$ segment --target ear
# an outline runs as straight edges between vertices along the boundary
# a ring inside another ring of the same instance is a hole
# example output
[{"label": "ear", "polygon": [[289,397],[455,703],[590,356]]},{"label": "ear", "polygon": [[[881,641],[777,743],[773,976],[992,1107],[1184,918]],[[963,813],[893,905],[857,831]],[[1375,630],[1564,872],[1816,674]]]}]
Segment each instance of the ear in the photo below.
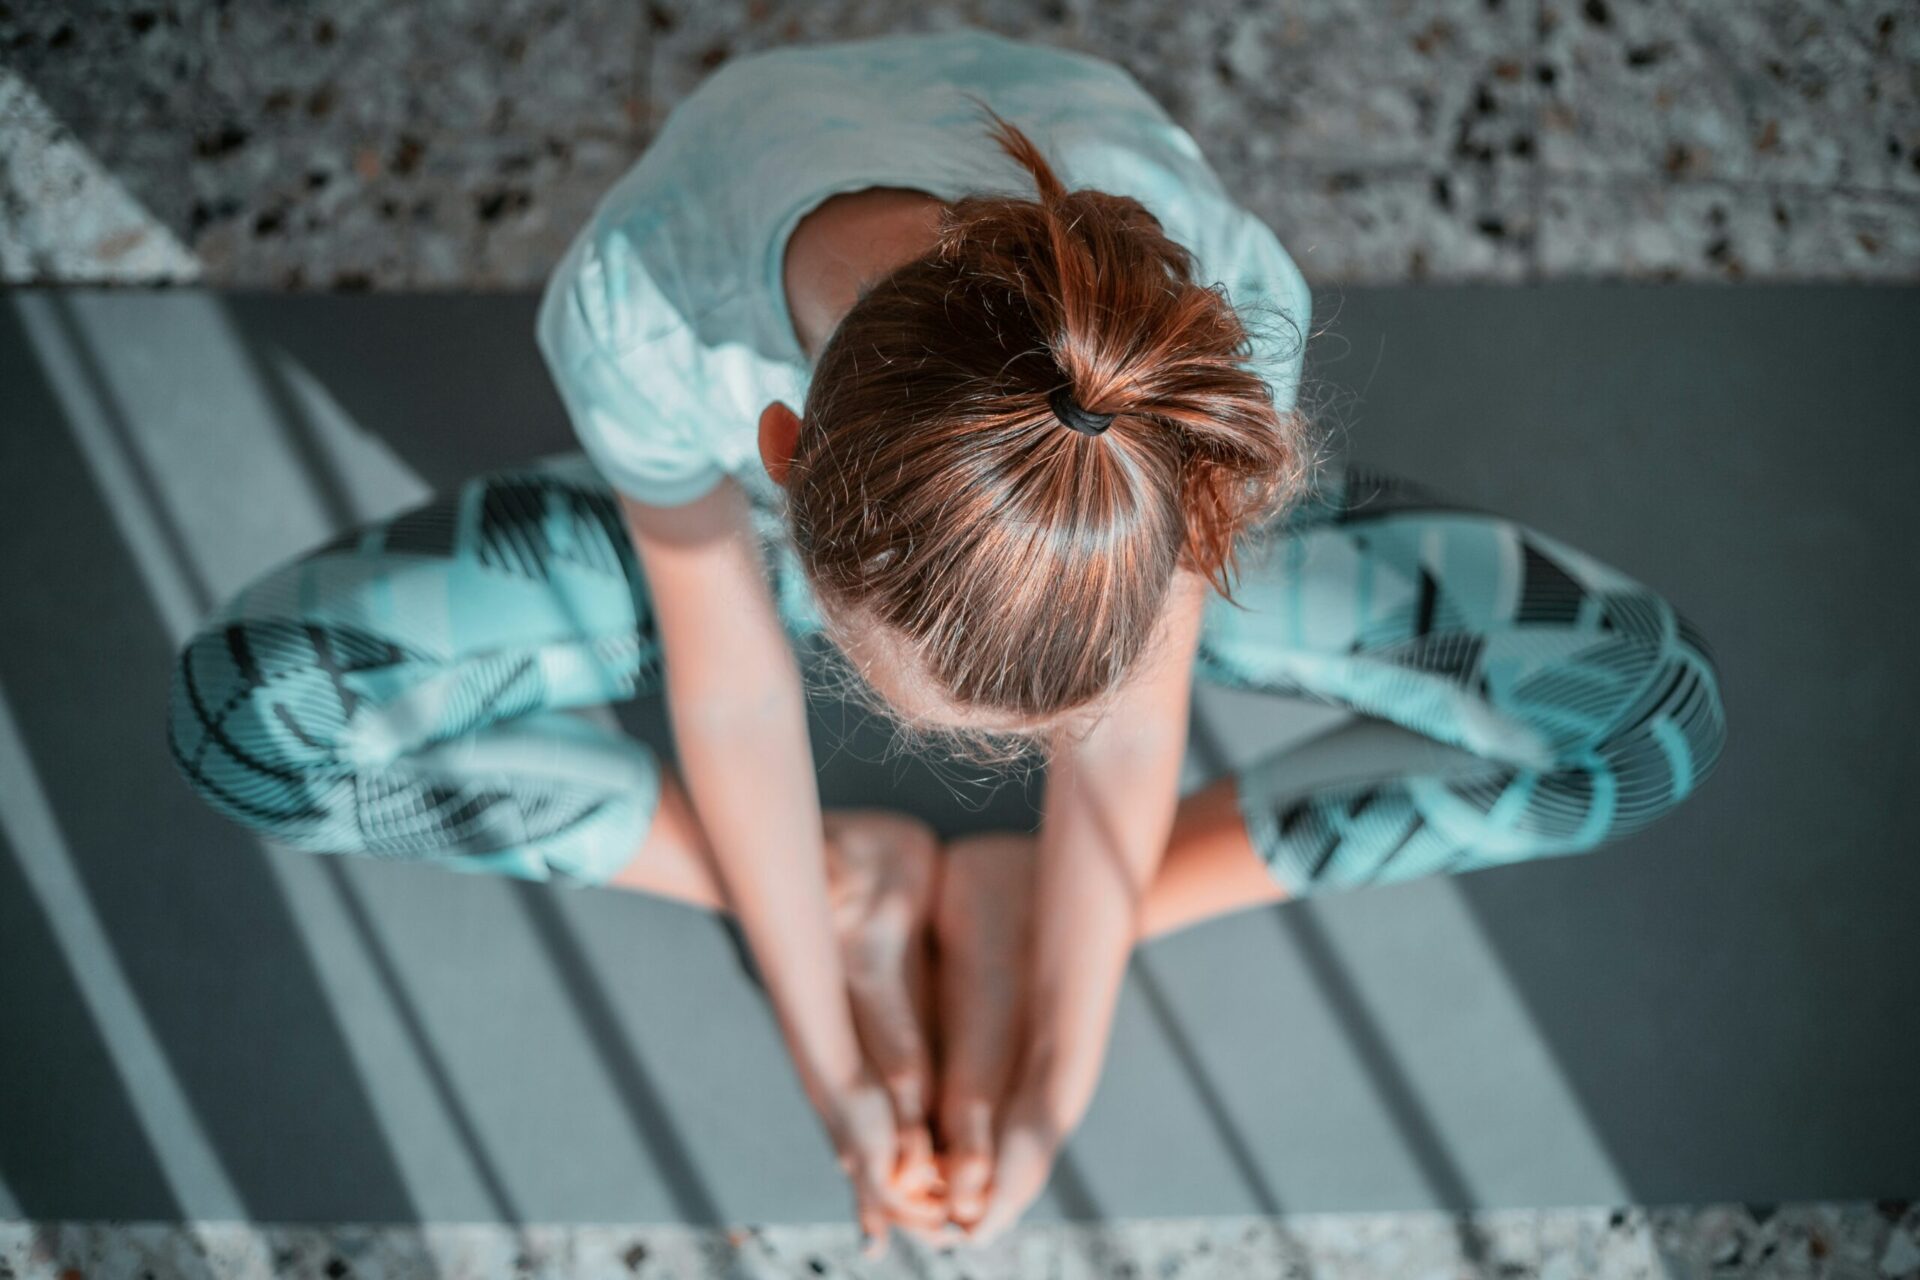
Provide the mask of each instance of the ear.
[{"label": "ear", "polygon": [[784,487],[792,459],[796,449],[801,420],[786,404],[775,400],[764,408],[759,420],[758,439],[760,454],[766,471],[776,484]]}]

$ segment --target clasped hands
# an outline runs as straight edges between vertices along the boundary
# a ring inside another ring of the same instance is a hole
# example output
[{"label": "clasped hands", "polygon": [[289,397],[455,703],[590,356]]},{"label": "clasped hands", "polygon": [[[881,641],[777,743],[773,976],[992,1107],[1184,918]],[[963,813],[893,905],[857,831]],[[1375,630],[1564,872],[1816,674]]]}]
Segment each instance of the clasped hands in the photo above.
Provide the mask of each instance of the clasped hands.
[{"label": "clasped hands", "polygon": [[998,1119],[984,1114],[977,1124],[963,1119],[958,1136],[902,1099],[903,1090],[883,1084],[869,1067],[855,1082],[827,1100],[822,1108],[838,1153],[838,1161],[853,1187],[864,1252],[873,1259],[885,1255],[889,1230],[896,1227],[931,1246],[986,1245],[1015,1223],[1047,1183],[1053,1161],[1065,1134],[1031,1098],[1016,1094],[1005,1099]]},{"label": "clasped hands", "polygon": [[1043,1189],[1066,1129],[1050,1087],[1051,1069],[1031,1025],[1029,986],[1035,849],[1034,837],[1006,834],[965,837],[939,848],[929,836],[861,814],[828,816],[830,890],[853,1018],[864,1058],[854,1079],[817,1088],[815,1101],[855,1194],[856,1216],[870,1256],[883,1255],[891,1226],[933,1246],[988,1243],[1015,1222]]}]

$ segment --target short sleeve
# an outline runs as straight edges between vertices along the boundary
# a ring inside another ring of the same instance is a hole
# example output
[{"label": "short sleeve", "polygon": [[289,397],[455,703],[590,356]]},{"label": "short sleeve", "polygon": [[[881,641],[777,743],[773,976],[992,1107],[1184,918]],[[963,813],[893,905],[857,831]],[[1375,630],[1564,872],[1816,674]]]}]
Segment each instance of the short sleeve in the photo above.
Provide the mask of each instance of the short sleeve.
[{"label": "short sleeve", "polygon": [[613,487],[647,506],[678,506],[711,492],[727,472],[702,444],[706,428],[696,396],[682,382],[697,357],[691,332],[682,323],[656,325],[653,332],[642,331],[617,309],[631,304],[633,288],[646,289],[628,269],[610,281],[602,249],[585,236],[572,247],[547,284],[536,323],[536,339],[575,432],[587,454]]},{"label": "short sleeve", "polygon": [[1235,205],[1207,265],[1208,272],[1227,288],[1229,298],[1248,330],[1251,344],[1250,365],[1272,387],[1275,405],[1283,411],[1291,410],[1297,402],[1312,314],[1311,292],[1303,275],[1272,230],[1259,218]]}]

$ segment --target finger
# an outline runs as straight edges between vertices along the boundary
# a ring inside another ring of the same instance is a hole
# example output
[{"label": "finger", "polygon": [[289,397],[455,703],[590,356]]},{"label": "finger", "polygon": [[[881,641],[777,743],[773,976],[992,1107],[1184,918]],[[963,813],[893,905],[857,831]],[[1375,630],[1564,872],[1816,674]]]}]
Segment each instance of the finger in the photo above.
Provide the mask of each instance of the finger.
[{"label": "finger", "polygon": [[1052,1156],[1038,1144],[1013,1134],[1003,1141],[994,1168],[984,1210],[975,1224],[967,1232],[970,1242],[983,1245],[990,1243],[1020,1218],[1045,1185]]},{"label": "finger", "polygon": [[951,1218],[961,1226],[971,1226],[979,1221],[985,1210],[991,1177],[991,1161],[983,1152],[956,1157],[951,1167],[949,1201]]},{"label": "finger", "polygon": [[876,1205],[887,1220],[903,1227],[936,1227],[948,1219],[945,1198],[902,1190],[889,1175],[895,1166],[892,1143],[888,1142],[860,1152],[852,1175],[857,1186],[863,1187],[863,1200]]},{"label": "finger", "polygon": [[936,1158],[931,1133],[924,1123],[905,1130],[900,1134],[897,1161],[893,1183],[896,1192],[910,1196],[929,1196],[943,1198],[946,1194],[944,1174]]},{"label": "finger", "polygon": [[963,1228],[969,1244],[979,1247],[990,1245],[1019,1220],[1037,1193],[1037,1188],[1024,1194],[1016,1194],[1013,1187],[996,1185],[981,1218],[970,1227]]},{"label": "finger", "polygon": [[882,1201],[869,1190],[856,1192],[856,1216],[861,1238],[860,1248],[863,1256],[876,1261],[884,1256],[888,1247],[890,1224],[888,1215]]},{"label": "finger", "polygon": [[861,1250],[869,1257],[884,1256],[889,1228],[895,1218],[915,1216],[897,1212],[887,1184],[887,1172],[894,1167],[895,1145],[892,1126],[883,1121],[857,1137],[837,1153],[837,1160],[848,1179],[855,1197],[855,1218],[861,1233]]},{"label": "finger", "polygon": [[962,1224],[969,1224],[978,1219],[984,1208],[984,1198],[992,1173],[992,1120],[990,1107],[983,1103],[947,1108],[942,1130],[948,1141],[945,1169],[952,1218]]},{"label": "finger", "polygon": [[937,1229],[948,1220],[948,1209],[944,1199],[940,1198],[902,1194],[884,1183],[876,1183],[874,1193],[890,1220],[903,1228]]}]

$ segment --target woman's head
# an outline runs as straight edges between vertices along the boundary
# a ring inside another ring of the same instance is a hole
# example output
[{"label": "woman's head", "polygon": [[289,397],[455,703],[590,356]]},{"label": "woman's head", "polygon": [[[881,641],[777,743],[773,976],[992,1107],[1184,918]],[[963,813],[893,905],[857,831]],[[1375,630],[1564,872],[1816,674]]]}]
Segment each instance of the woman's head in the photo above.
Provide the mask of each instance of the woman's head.
[{"label": "woman's head", "polygon": [[[1227,594],[1236,537],[1298,496],[1310,472],[1304,421],[1274,408],[1271,388],[1245,366],[1249,333],[1224,293],[1192,278],[1193,261],[1137,200],[1090,190],[1068,192],[1030,139],[992,112],[994,139],[1033,176],[1038,198],[968,196],[944,208],[934,248],[874,283],[841,319],[819,355],[784,485],[797,549],[824,611],[865,677],[909,724],[986,732],[1037,731],[1115,691],[1143,656],[1177,569],[1204,575]],[[1097,436],[1069,430],[1049,401],[1058,394],[1111,423]]]}]

